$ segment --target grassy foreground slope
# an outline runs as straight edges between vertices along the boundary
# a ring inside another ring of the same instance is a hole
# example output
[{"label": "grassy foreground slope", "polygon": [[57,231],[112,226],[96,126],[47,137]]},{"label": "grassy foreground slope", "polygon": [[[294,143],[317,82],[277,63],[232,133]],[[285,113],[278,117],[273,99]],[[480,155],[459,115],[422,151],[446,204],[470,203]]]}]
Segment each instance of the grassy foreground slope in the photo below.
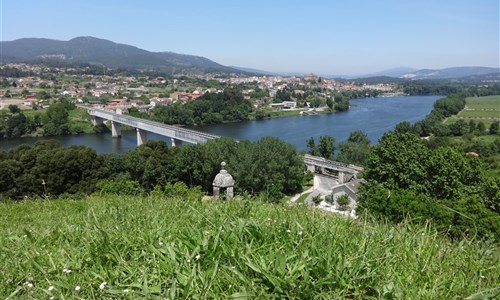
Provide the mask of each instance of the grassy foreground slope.
[{"label": "grassy foreground slope", "polygon": [[471,241],[451,242],[439,235],[432,228],[407,223],[396,226],[355,221],[309,209],[266,204],[248,200],[206,202],[157,197],[94,196],[82,201],[31,201],[0,203],[0,298],[30,299],[69,298],[74,299],[119,298],[298,298],[304,299],[323,298],[374,299],[378,298],[419,299],[460,299],[479,293],[496,294],[495,286],[500,282],[499,253],[495,246]]}]

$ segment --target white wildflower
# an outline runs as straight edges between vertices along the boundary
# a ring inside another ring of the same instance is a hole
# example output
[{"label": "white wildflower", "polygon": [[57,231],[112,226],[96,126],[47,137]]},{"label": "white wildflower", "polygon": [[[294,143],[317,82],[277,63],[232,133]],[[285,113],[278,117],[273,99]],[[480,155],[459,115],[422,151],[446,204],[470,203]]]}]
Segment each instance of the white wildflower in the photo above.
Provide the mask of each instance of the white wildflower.
[{"label": "white wildflower", "polygon": [[290,233],[292,231],[289,229],[285,232]]},{"label": "white wildflower", "polygon": [[301,230],[299,233],[298,231],[298,235],[302,235],[303,234]]},{"label": "white wildflower", "polygon": [[81,288],[80,286],[76,286],[75,289],[76,292],[79,292]]},{"label": "white wildflower", "polygon": [[160,246],[163,246],[163,243],[161,241],[157,244]]},{"label": "white wildflower", "polygon": [[61,270],[64,271],[62,272],[68,274],[72,272],[70,269],[63,268],[65,269]]},{"label": "white wildflower", "polygon": [[124,289],[123,292],[124,293],[128,293],[130,291],[128,289]]},{"label": "white wildflower", "polygon": [[194,259],[199,260],[200,256],[199,254],[194,257],[196,258]]},{"label": "white wildflower", "polygon": [[54,289],[54,286],[49,286],[47,290],[50,292],[51,291]]},{"label": "white wildflower", "polygon": [[99,289],[102,290],[106,287],[107,283],[108,282],[104,282],[99,285]]},{"label": "white wildflower", "polygon": [[48,299],[50,300],[54,300],[55,298],[56,297],[52,296]]},{"label": "white wildflower", "polygon": [[29,288],[33,288],[33,284],[29,282],[25,284],[27,285],[26,286]]}]

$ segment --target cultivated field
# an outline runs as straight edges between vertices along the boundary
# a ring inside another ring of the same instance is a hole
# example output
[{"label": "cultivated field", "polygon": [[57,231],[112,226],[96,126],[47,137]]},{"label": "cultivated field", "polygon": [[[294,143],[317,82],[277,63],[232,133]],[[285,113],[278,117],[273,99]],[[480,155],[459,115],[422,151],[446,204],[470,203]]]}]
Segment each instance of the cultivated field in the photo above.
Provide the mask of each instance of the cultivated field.
[{"label": "cultivated field", "polygon": [[455,122],[459,119],[481,121],[485,124],[487,129],[495,120],[500,120],[500,95],[494,95],[496,96],[472,97],[466,98],[466,105],[465,109],[461,111],[458,115],[449,118],[444,122],[447,124],[451,124]]},{"label": "cultivated field", "polygon": [[30,200],[19,202],[0,202],[0,297],[12,299],[172,299],[408,299],[463,299],[475,294],[496,294],[500,280],[500,253],[494,244],[485,244],[471,240],[452,242],[437,233],[429,226],[405,223],[396,226],[380,223],[356,221],[300,206],[262,204],[255,199],[208,202],[162,197],[95,196],[80,200]]},{"label": "cultivated field", "polygon": [[9,98],[0,98],[0,109],[7,109],[9,105],[17,105],[19,108],[24,109],[31,109],[31,107],[24,106],[23,104],[25,100],[21,99]]}]

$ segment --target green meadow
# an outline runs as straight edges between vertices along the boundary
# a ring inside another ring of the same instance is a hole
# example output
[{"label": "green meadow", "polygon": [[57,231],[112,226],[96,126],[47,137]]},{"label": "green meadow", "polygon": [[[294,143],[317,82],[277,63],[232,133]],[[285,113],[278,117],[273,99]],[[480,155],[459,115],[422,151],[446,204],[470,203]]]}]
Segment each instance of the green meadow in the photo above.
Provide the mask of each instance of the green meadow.
[{"label": "green meadow", "polygon": [[488,129],[495,119],[500,119],[500,95],[493,95],[495,96],[471,97],[466,98],[466,109],[461,111],[457,116],[450,117],[445,120],[445,124],[449,125],[454,123],[461,118],[467,121],[472,119],[477,122],[482,121]]}]

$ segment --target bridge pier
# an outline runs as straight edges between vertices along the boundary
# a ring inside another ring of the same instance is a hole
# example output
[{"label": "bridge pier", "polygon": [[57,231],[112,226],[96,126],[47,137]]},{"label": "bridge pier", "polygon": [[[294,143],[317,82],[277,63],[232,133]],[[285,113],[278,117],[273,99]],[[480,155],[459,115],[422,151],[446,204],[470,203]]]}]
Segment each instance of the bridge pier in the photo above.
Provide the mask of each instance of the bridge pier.
[{"label": "bridge pier", "polygon": [[182,140],[174,139],[176,138],[171,138],[172,147],[178,147],[182,146],[182,142],[183,144]]},{"label": "bridge pier", "polygon": [[137,134],[137,146],[139,146],[143,144],[147,141],[147,131],[136,128]]},{"label": "bridge pier", "polygon": [[94,126],[98,126],[104,124],[104,119],[94,116],[91,117],[91,121],[93,125]]},{"label": "bridge pier", "polygon": [[112,131],[112,136],[113,138],[117,138],[121,137],[121,127],[120,123],[112,121],[111,123]]},{"label": "bridge pier", "polygon": [[343,184],[345,181],[345,173],[341,171],[339,171],[338,174],[338,182],[339,184]]}]

